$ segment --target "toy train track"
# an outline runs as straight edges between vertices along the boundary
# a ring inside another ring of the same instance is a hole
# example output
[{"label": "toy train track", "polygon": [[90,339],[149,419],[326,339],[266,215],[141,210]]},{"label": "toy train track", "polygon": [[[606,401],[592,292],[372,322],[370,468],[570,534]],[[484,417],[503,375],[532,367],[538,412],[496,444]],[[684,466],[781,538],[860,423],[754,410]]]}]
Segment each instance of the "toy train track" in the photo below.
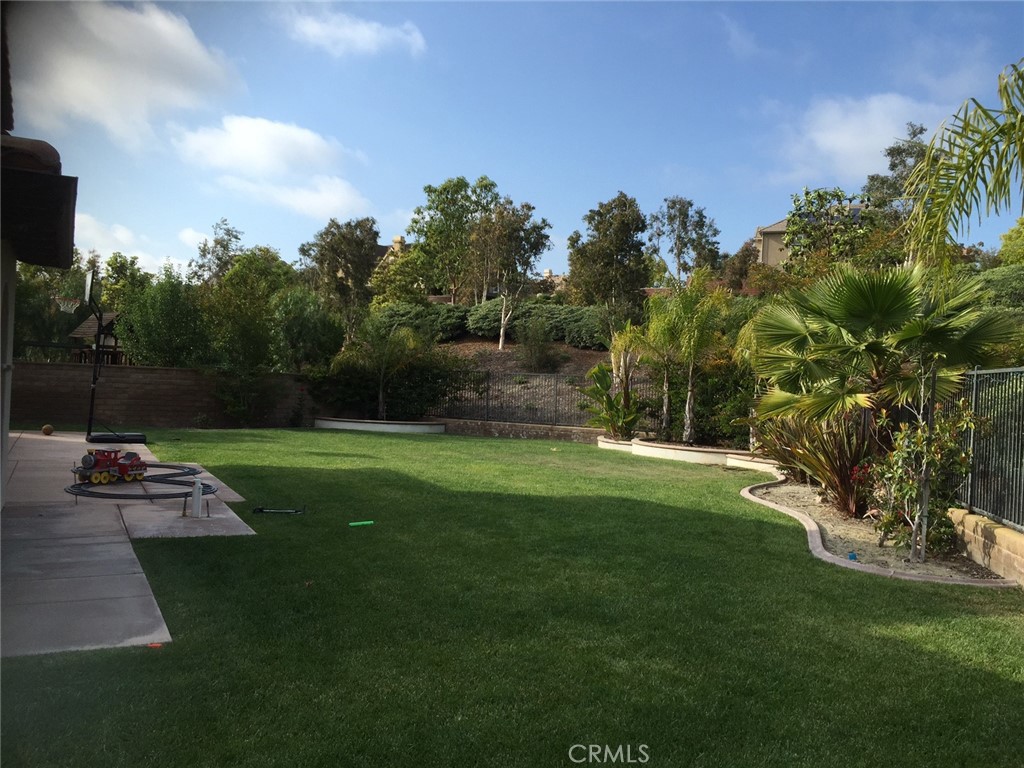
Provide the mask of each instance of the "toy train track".
[{"label": "toy train track", "polygon": [[[83,466],[75,467],[71,472],[81,481],[65,488],[66,493],[87,498],[149,501],[153,500],[184,499],[193,495],[195,483],[194,477],[200,473],[199,469],[182,465],[160,463],[132,464],[122,467],[115,478],[115,470],[109,467],[97,470],[98,463],[87,468]],[[200,490],[203,496],[215,494],[218,490],[217,486],[202,481]],[[145,486],[151,484],[177,487],[181,490],[154,490]],[[95,483],[90,479],[98,471],[108,473],[105,481],[101,475]],[[87,475],[89,479],[83,480],[83,475]],[[154,469],[163,471],[154,473]]]}]

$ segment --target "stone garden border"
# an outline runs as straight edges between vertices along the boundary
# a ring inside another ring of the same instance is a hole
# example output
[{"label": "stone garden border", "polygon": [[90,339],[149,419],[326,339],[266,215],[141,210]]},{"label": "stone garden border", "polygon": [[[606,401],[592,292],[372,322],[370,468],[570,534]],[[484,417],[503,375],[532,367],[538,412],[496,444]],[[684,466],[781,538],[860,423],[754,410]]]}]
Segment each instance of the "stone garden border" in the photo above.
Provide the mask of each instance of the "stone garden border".
[{"label": "stone garden border", "polygon": [[756,490],[782,484],[786,481],[772,462],[761,459],[751,454],[723,449],[707,448],[659,443],[644,439],[635,439],[631,441],[617,441],[604,437],[598,437],[598,446],[603,449],[629,452],[634,455],[703,464],[750,469],[775,474],[776,480],[750,485],[740,491],[742,497],[785,514],[801,523],[806,531],[808,546],[812,554],[818,559],[839,567],[894,579],[933,583],[975,586],[989,588],[1016,588],[1021,585],[1010,579],[946,578],[923,574],[907,573],[850,560],[831,553],[824,546],[821,530],[816,521],[805,514],[754,495]]}]

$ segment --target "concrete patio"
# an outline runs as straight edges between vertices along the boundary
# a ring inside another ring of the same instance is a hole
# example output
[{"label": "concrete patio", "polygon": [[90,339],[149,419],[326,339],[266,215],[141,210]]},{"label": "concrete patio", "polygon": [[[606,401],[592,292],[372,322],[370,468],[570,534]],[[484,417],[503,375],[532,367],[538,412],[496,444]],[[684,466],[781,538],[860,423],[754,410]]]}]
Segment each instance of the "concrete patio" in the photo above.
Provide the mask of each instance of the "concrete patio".
[{"label": "concrete patio", "polygon": [[[162,643],[172,639],[130,540],[141,538],[253,535],[253,531],[224,503],[244,500],[203,469],[199,478],[219,488],[215,495],[203,497],[203,517],[185,517],[183,500],[148,501],[140,495],[147,491],[168,491],[168,487],[142,481],[108,487],[140,494],[138,499],[97,499],[72,496],[63,490],[75,481],[71,471],[90,447],[83,433],[45,434],[13,431],[10,436],[9,476],[0,519],[0,650],[2,657]],[[144,445],[119,446],[136,452],[147,462],[159,461]]]}]

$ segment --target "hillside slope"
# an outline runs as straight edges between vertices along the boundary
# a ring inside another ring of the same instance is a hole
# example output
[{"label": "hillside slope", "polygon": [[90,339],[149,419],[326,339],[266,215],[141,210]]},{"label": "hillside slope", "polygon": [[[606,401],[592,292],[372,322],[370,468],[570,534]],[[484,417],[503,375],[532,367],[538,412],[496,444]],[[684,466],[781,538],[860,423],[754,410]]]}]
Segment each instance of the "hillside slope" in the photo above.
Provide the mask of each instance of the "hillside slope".
[{"label": "hillside slope", "polygon": [[[528,372],[520,360],[517,344],[507,342],[504,350],[499,350],[496,341],[481,339],[477,337],[469,337],[441,346],[460,356],[472,360],[478,368],[488,370],[494,373],[521,373]],[[560,374],[584,376],[596,363],[608,361],[608,351],[594,350],[582,350],[560,343],[552,342],[551,347],[561,364],[556,372]]]}]

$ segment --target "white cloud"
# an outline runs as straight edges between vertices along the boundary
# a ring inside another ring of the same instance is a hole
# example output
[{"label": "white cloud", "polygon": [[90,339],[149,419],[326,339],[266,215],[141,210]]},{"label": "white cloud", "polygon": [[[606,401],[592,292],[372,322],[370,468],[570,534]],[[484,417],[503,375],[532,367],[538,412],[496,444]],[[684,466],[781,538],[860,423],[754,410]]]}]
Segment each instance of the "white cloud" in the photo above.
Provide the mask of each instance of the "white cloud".
[{"label": "white cloud", "polygon": [[75,120],[101,125],[114,140],[137,150],[152,133],[152,121],[159,116],[179,110],[199,107],[238,83],[236,73],[221,53],[206,47],[197,39],[186,18],[151,4],[129,6],[89,3],[25,3],[11,9],[9,36],[16,117],[46,131],[61,131]]},{"label": "white cloud", "polygon": [[810,186],[836,184],[856,189],[861,187],[869,174],[885,172],[888,164],[882,152],[896,140],[906,137],[906,124],[912,121],[931,126],[937,124],[944,114],[941,107],[897,94],[888,93],[868,96],[864,98],[830,98],[816,101],[793,123],[781,126],[783,137],[779,145],[786,166],[773,175],[773,181]]},{"label": "white cloud", "polygon": [[179,231],[177,235],[179,241],[193,250],[198,249],[199,245],[208,239],[207,235],[190,227],[188,227]]},{"label": "white cloud", "polygon": [[244,116],[225,116],[220,127],[206,127],[191,131],[180,132],[173,142],[182,158],[197,166],[216,169],[251,178],[279,176],[322,168],[334,164],[341,153],[347,151],[332,139],[327,139],[313,131],[291,124]]},{"label": "white cloud", "polygon": [[347,14],[322,11],[315,16],[294,10],[285,17],[291,39],[325,51],[335,58],[351,55],[370,55],[394,48],[403,48],[413,55],[422,54],[426,49],[426,41],[417,27],[408,21],[399,26],[386,26],[378,22],[361,19]]},{"label": "white cloud", "polygon": [[102,222],[90,214],[78,212],[75,217],[75,244],[84,255],[95,250],[100,256],[102,263],[115,252],[119,252],[126,256],[133,256],[137,257],[140,268],[151,273],[158,273],[164,260],[152,254],[146,247],[146,239],[138,236],[129,228],[119,223],[109,224]]},{"label": "white cloud", "polygon": [[218,186],[254,201],[287,209],[315,218],[346,217],[365,215],[371,205],[350,182],[332,173],[342,154],[367,162],[362,152],[348,150],[332,139],[296,125],[243,116],[226,116],[219,127],[206,127],[191,131],[181,131],[173,141],[181,157],[190,164],[225,172],[215,179]]},{"label": "white cloud", "polygon": [[217,180],[225,188],[243,195],[253,200],[285,208],[314,219],[323,220],[334,217],[340,220],[367,215],[371,204],[348,182],[336,176],[314,176],[310,182],[304,185],[292,185],[275,183],[271,181],[246,179],[233,176],[224,176]]}]

